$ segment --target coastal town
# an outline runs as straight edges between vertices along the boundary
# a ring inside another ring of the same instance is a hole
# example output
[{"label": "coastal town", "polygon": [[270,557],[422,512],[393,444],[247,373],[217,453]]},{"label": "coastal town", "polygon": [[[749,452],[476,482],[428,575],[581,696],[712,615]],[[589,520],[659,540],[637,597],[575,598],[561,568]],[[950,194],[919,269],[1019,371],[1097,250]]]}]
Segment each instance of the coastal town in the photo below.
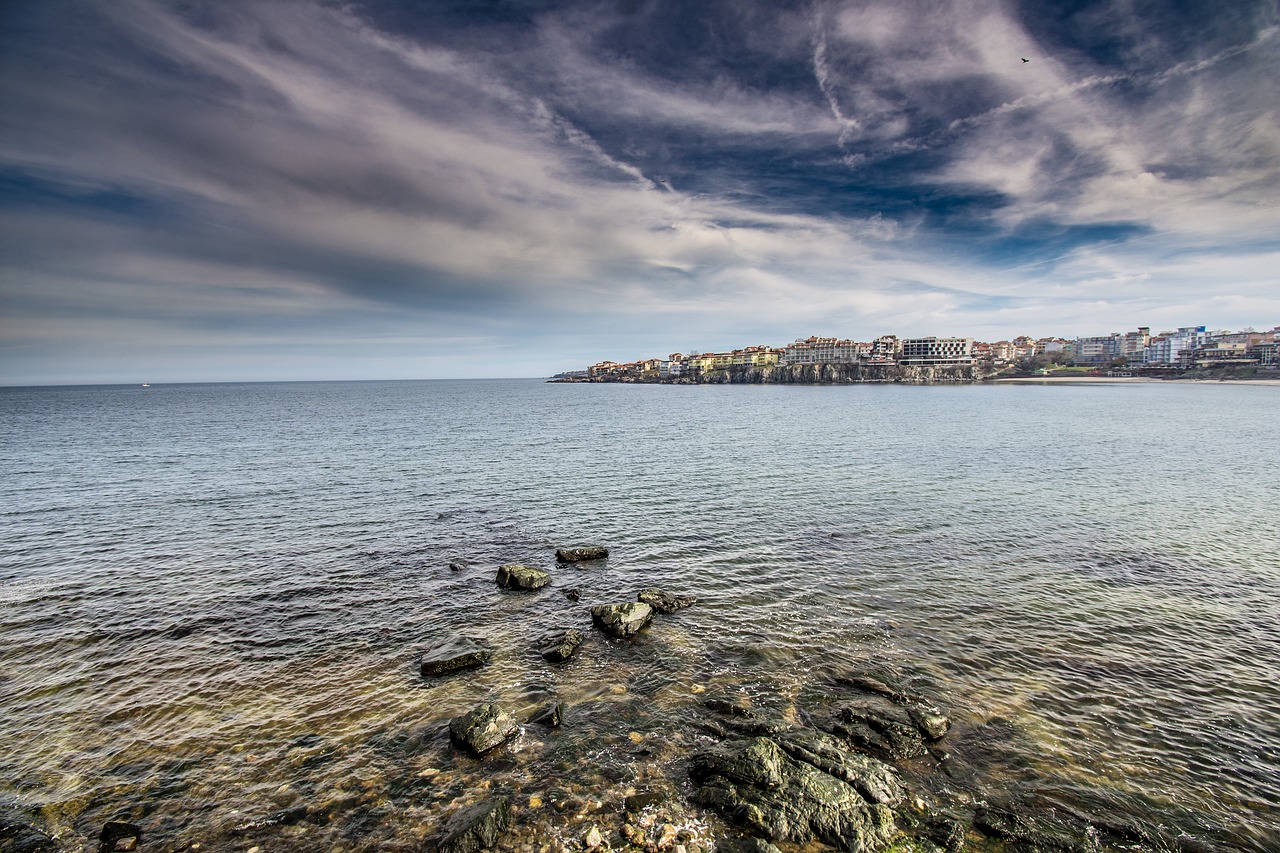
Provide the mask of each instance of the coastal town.
[{"label": "coastal town", "polygon": [[1202,325],[1152,333],[1150,327],[1104,335],[1071,338],[1022,336],[987,343],[967,337],[933,337],[903,338],[890,334],[868,341],[813,336],[798,339],[782,347],[756,345],[720,352],[673,353],[664,358],[648,358],[627,362],[601,361],[585,369],[557,374],[552,381],[579,382],[773,382],[948,381],[979,381],[1002,376],[1072,374],[1174,378],[1203,373],[1226,378],[1280,378],[1280,325],[1263,332],[1253,329],[1212,331]]}]

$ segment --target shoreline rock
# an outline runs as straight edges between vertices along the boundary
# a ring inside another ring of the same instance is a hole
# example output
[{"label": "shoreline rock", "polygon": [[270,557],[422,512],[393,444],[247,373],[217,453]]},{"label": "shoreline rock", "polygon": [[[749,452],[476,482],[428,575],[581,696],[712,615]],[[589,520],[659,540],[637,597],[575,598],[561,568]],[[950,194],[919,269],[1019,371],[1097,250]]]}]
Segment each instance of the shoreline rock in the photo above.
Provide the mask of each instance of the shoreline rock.
[{"label": "shoreline rock", "polygon": [[[688,772],[697,789],[694,801],[716,810],[726,819],[772,841],[803,843],[818,841],[846,850],[873,850],[887,846],[900,833],[890,806],[868,800],[859,789],[894,790],[902,787],[892,767],[845,750],[834,741],[819,741],[823,764],[838,769],[844,777],[861,780],[858,786],[815,766],[802,757],[793,757],[773,738],[761,737],[727,742],[692,756]],[[797,755],[804,756],[808,753],[798,749]]]}]

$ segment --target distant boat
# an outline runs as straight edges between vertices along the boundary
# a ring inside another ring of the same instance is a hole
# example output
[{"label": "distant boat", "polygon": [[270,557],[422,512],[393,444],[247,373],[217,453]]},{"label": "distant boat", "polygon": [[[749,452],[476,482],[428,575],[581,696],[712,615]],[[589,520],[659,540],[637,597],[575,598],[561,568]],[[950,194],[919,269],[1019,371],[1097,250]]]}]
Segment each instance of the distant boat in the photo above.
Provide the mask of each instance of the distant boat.
[{"label": "distant boat", "polygon": [[151,387],[149,384],[145,383],[143,383],[141,387],[146,388]]}]

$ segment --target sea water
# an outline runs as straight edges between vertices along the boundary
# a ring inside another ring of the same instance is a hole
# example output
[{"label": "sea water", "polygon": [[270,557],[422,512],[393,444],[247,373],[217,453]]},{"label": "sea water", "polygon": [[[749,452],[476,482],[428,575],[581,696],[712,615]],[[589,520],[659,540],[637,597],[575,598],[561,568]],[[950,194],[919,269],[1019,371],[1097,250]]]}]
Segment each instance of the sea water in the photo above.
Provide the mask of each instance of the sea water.
[{"label": "sea water", "polygon": [[[1174,849],[1181,839],[1260,853],[1280,846],[1280,387],[1162,382],[1082,386],[686,386],[557,384],[526,380],[28,388],[0,389],[0,743],[0,800],[75,849],[94,849],[103,822],[120,818],[143,826],[147,848],[416,850],[454,809],[496,791],[518,804],[513,850],[601,825],[627,791],[658,789],[685,797],[684,758],[708,738],[697,726],[703,697],[724,691],[796,714],[816,684],[865,664],[910,676],[953,718],[947,774],[919,783],[964,804],[1011,796],[1141,827]],[[517,740],[482,761],[459,754],[448,743],[448,718],[492,699],[525,716],[558,699],[569,708],[560,730],[527,725]],[[609,641],[591,629],[589,605],[630,600],[647,585],[698,597],[696,606],[656,621],[633,642]],[[451,679],[423,680],[415,657],[429,643],[457,632],[485,638],[496,650],[489,665]],[[590,638],[567,665],[548,665],[531,644],[544,630],[576,626]],[[503,591],[492,581],[496,565],[526,562],[552,571],[552,584],[534,594]],[[587,544],[611,549],[605,563],[556,566],[555,548]],[[715,837],[717,817],[690,809],[690,837]]]}]

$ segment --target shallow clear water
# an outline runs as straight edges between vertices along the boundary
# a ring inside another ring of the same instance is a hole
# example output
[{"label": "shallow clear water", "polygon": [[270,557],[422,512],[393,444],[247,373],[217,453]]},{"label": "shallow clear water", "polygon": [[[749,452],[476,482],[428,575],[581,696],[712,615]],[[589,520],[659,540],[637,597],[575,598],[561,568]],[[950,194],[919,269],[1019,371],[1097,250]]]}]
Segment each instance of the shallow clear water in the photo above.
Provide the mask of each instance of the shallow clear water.
[{"label": "shallow clear water", "polygon": [[[1280,387],[1155,383],[1097,386],[836,387],[560,385],[530,381],[1,388],[0,711],[0,799],[32,810],[73,849],[89,849],[104,820],[130,818],[169,848],[237,849],[267,837],[303,849],[412,849],[454,807],[488,786],[543,800],[517,814],[528,839],[577,831],[598,800],[644,786],[677,786],[703,690],[736,690],[762,703],[801,701],[824,677],[870,661],[929,684],[952,717],[957,773],[939,786],[969,798],[1011,791],[1251,852],[1280,849]],[[590,627],[589,604],[626,600],[650,584],[699,597],[698,606],[659,620],[632,644],[594,637],[566,666],[548,666],[529,645],[545,628]],[[451,716],[491,697],[529,713],[558,695],[571,707],[563,730],[527,727],[515,747],[482,762],[453,754],[443,727]],[[415,671],[416,652],[455,630],[488,637],[498,650],[491,664],[468,675],[427,683]],[[495,565],[520,560],[552,569],[552,585],[531,595],[501,591],[492,581]],[[555,567],[555,547],[607,544],[607,565]],[[255,831],[264,815],[302,803],[327,819]]]}]

